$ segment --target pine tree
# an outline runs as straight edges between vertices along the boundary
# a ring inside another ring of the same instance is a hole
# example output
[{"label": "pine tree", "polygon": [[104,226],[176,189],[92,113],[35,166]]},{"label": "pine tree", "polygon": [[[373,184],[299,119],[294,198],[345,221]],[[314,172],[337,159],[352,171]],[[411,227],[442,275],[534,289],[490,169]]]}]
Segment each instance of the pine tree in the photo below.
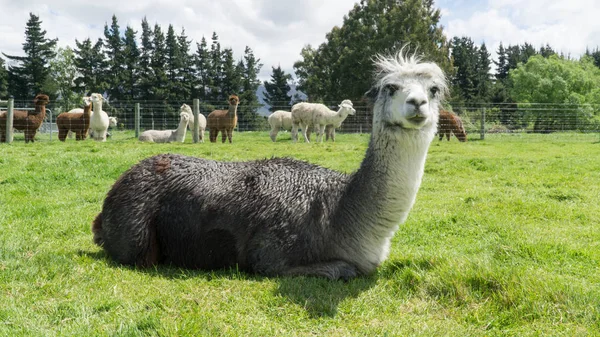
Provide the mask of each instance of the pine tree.
[{"label": "pine tree", "polygon": [[123,94],[122,85],[124,79],[123,76],[125,69],[124,65],[125,61],[123,50],[123,41],[120,35],[120,29],[117,18],[113,14],[110,28],[106,23],[104,27],[104,36],[105,38],[104,51],[106,58],[105,81],[107,82],[107,92],[109,97],[114,100],[118,100],[122,98]]},{"label": "pine tree", "polygon": [[555,55],[556,53],[553,49],[549,44],[544,45],[546,46],[541,46],[540,49],[539,53],[545,58],[547,58],[551,56],[551,55]]},{"label": "pine tree", "polygon": [[192,94],[197,83],[194,65],[194,59],[192,54],[190,54],[190,47],[191,43],[185,34],[185,30],[182,28],[181,34],[178,36],[178,40],[181,60],[180,61],[181,65],[180,74],[179,95],[183,101],[192,98]]},{"label": "pine tree", "polygon": [[284,110],[289,110],[291,106],[291,98],[288,94],[291,89],[289,83],[292,79],[291,74],[286,74],[279,65],[278,68],[272,67],[271,81],[264,81],[265,90],[264,101],[270,106],[269,111]]},{"label": "pine tree", "polygon": [[74,61],[80,76],[75,79],[76,90],[81,94],[88,94],[94,92],[98,93],[103,92],[106,87],[103,74],[105,66],[104,55],[102,52],[102,41],[100,38],[93,46],[90,39],[88,38],[82,42],[75,40],[77,48],[74,51],[75,57]]},{"label": "pine tree", "polygon": [[5,66],[5,62],[3,58],[0,57],[0,98],[7,98],[8,94],[8,73]]},{"label": "pine tree", "polygon": [[8,66],[8,80],[10,93],[17,99],[31,99],[37,94],[41,92],[50,71],[49,66],[50,62],[55,56],[55,47],[58,39],[46,39],[46,31],[41,29],[41,22],[38,16],[30,13],[30,18],[27,23],[25,33],[26,41],[23,45],[23,50],[26,56],[14,56],[3,54],[8,59],[20,64]]},{"label": "pine tree", "polygon": [[213,31],[211,48],[209,54],[209,61],[208,76],[210,79],[210,84],[208,94],[208,98],[215,103],[223,101],[226,99],[221,91],[221,76],[222,72],[221,55],[221,51],[220,44],[218,40],[218,35]]},{"label": "pine tree", "polygon": [[494,61],[494,62],[496,66],[496,74],[495,76],[497,80],[504,81],[508,76],[508,72],[509,70],[506,50],[503,45],[500,41],[499,47],[497,51],[498,57],[498,61]]},{"label": "pine tree", "polygon": [[264,119],[257,114],[257,111],[260,106],[256,93],[257,90],[261,83],[258,77],[259,72],[262,67],[260,60],[255,57],[253,51],[246,45],[244,56],[244,70],[242,76],[242,91],[240,95],[240,105],[238,108],[238,124],[240,130],[256,130],[264,127]]},{"label": "pine tree", "polygon": [[207,48],[207,43],[205,37],[203,36],[199,45],[197,42],[197,48],[196,52],[194,56],[194,61],[198,79],[198,88],[195,95],[201,99],[199,100],[206,101],[208,98],[208,91],[211,85],[209,74],[210,63],[209,52]]},{"label": "pine tree", "polygon": [[154,74],[151,66],[152,64],[152,56],[154,52],[154,48],[152,40],[153,38],[153,33],[147,21],[146,17],[144,17],[141,24],[142,29],[141,38],[141,45],[138,64],[139,68],[139,82],[140,98],[142,99],[149,100],[153,98],[153,90],[152,86],[154,79]]},{"label": "pine tree", "polygon": [[139,91],[138,87],[139,81],[139,73],[138,62],[140,58],[140,53],[137,45],[136,38],[137,32],[132,29],[129,25],[125,32],[125,36],[123,40],[123,48],[124,66],[125,70],[123,74],[123,99],[128,100],[137,99],[139,96]]},{"label": "pine tree", "polygon": [[487,50],[485,43],[482,43],[477,52],[477,59],[476,70],[477,74],[476,93],[476,97],[479,102],[487,102],[489,98],[492,84],[490,72],[491,68],[490,54]]},{"label": "pine tree", "polygon": [[232,94],[238,94],[240,90],[241,84],[241,73],[239,73],[234,60],[233,56],[233,52],[231,48],[227,48],[223,50],[221,63],[222,65],[221,88],[221,92],[227,97]]},{"label": "pine tree", "polygon": [[530,57],[538,54],[534,46],[526,42],[521,46],[520,47],[520,62],[522,63],[526,63]]},{"label": "pine tree", "polygon": [[151,63],[151,67],[153,71],[153,77],[151,86],[153,94],[152,100],[162,100],[167,99],[168,94],[167,89],[167,75],[164,68],[167,60],[165,41],[165,37],[160,26],[155,23],[153,34],[153,51]]},{"label": "pine tree", "polygon": [[178,77],[179,77],[182,65],[181,63],[182,59],[180,54],[179,43],[172,24],[169,24],[167,32],[165,45],[166,49],[166,67],[167,89],[167,99],[173,101],[180,100],[178,89],[179,85]]},{"label": "pine tree", "polygon": [[450,81],[454,88],[458,89],[459,97],[466,102],[471,102],[475,100],[478,82],[477,73],[477,66],[478,50],[471,38],[467,37],[457,38],[459,37],[454,37],[451,42],[452,50],[451,54],[454,66],[455,67],[454,76],[451,77]]}]

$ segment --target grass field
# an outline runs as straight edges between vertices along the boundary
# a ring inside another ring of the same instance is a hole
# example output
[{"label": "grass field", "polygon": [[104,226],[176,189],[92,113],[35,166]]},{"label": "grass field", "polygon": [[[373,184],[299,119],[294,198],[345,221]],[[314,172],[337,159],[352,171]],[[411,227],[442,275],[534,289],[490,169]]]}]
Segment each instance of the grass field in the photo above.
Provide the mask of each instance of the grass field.
[{"label": "grass field", "polygon": [[167,144],[141,144],[128,133],[116,133],[108,143],[47,141],[45,137],[33,144],[26,144],[18,133],[13,145],[0,144],[0,336],[353,336],[600,336],[600,145],[598,135],[575,139],[568,135],[488,135],[486,141],[434,142],[430,149],[424,180],[412,212],[396,234],[389,259],[374,274],[344,283],[315,278],[268,278],[229,270],[209,272],[165,267],[142,270],[114,264],[92,241],[90,226],[112,184],[128,167],[153,154],[169,152],[221,160],[237,161],[287,155],[348,173],[358,168],[370,136],[338,134],[336,144],[291,144],[288,134],[280,135],[281,142],[272,143],[266,133],[235,133],[234,144],[190,144]]}]

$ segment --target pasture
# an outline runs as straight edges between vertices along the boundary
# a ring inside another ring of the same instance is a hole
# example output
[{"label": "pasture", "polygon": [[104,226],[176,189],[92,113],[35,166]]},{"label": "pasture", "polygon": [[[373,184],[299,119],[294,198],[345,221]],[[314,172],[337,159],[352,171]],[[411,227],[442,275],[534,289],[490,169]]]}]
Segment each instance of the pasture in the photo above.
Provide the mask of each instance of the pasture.
[{"label": "pasture", "polygon": [[21,134],[16,134],[14,144],[0,144],[0,336],[353,336],[529,336],[548,335],[581,336],[600,335],[600,138],[596,135],[549,134],[487,135],[485,142],[472,139],[465,143],[434,140],[429,152],[424,179],[413,210],[395,235],[389,259],[372,275],[345,282],[306,277],[270,278],[242,273],[236,270],[200,271],[162,266],[144,270],[114,264],[92,241],[90,224],[101,208],[105,195],[119,175],[144,157],[169,152],[220,160],[239,161],[287,155],[348,173],[358,168],[368,143],[368,134],[338,134],[336,143],[291,144],[289,133],[280,133],[277,143],[272,143],[267,132],[236,132],[232,144],[192,144],[190,132],[184,144],[148,144],[138,142],[131,132],[115,132],[106,143],[47,140],[48,135],[38,135],[36,144],[25,144]]}]

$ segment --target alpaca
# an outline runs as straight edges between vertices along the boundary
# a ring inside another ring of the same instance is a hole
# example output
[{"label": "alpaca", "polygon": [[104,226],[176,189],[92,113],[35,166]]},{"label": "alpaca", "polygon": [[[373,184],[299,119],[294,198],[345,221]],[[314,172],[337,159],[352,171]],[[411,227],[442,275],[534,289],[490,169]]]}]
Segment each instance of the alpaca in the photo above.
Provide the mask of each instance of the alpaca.
[{"label": "alpaca", "polygon": [[84,105],[83,112],[79,113],[70,112],[64,112],[58,115],[56,119],[56,123],[59,131],[58,136],[59,140],[64,142],[69,132],[72,132],[76,134],[76,140],[85,140],[88,132],[90,121],[91,102],[89,97],[83,97]]},{"label": "alpaca", "polygon": [[161,143],[179,142],[183,143],[185,139],[188,124],[190,120],[188,113],[182,112],[180,115],[180,121],[177,129],[173,130],[147,130],[140,134],[139,139],[141,141]]},{"label": "alpaca", "polygon": [[[14,110],[13,121],[13,128],[24,132],[25,139],[25,143],[34,142],[37,131],[45,119],[46,114],[46,110],[45,106],[49,103],[49,97],[44,94],[38,94],[33,101],[35,105],[35,111],[30,111]],[[2,112],[0,115],[0,142],[6,142],[6,136],[7,112]]]},{"label": "alpaca", "polygon": [[268,122],[271,127],[270,135],[271,141],[275,142],[278,133],[280,129],[291,130],[292,126],[292,116],[291,111],[277,110],[268,116]]},{"label": "alpaca", "polygon": [[[268,122],[271,127],[270,135],[271,141],[275,142],[278,133],[281,129],[291,131],[292,127],[292,116],[291,111],[277,110],[268,116]],[[311,127],[308,127],[307,136],[310,140]],[[328,125],[326,128],[326,133],[330,132],[332,125]]]},{"label": "alpaca", "polygon": [[[109,124],[109,129],[116,127],[118,123],[118,121],[117,117],[108,116]],[[93,138],[94,136],[94,131],[90,129],[89,132],[90,137]],[[107,137],[111,137],[111,133],[107,131]]]},{"label": "alpaca", "polygon": [[[202,144],[204,141],[204,135],[207,123],[206,117],[200,113],[198,114],[199,130],[199,140]],[[180,112],[188,114],[190,118],[189,117],[189,122],[188,126],[190,129],[195,126],[194,125],[195,120],[194,115],[190,106],[186,104],[183,104],[180,108]]]},{"label": "alpaca", "polygon": [[331,124],[338,128],[348,115],[355,115],[355,110],[350,100],[344,100],[339,106],[340,109],[337,112],[329,109],[329,108],[322,104],[316,103],[308,103],[304,102],[295,104],[292,108],[292,138],[295,143],[298,138],[298,127],[301,127],[305,142],[310,142],[308,136],[307,128],[311,125],[315,128],[317,142],[322,142],[326,125]]},{"label": "alpaca", "polygon": [[[109,117],[109,128],[116,127],[117,125],[117,118],[115,117]],[[69,110],[68,113],[83,113],[84,109],[82,108],[76,108]],[[93,130],[89,129],[88,132],[90,138],[93,138],[94,136]],[[70,130],[68,133],[68,138],[73,138],[73,134]],[[107,137],[111,137],[111,133],[107,132]],[[103,110],[102,110],[105,114],[107,113]]]},{"label": "alpaca", "polygon": [[91,135],[95,141],[100,141],[104,142],[106,141],[109,124],[109,119],[107,113],[102,110],[102,103],[104,99],[101,94],[95,93],[90,95],[93,107],[92,112],[90,119],[90,123]]},{"label": "alpaca", "polygon": [[445,135],[449,142],[452,132],[457,138],[461,142],[467,142],[467,134],[465,130],[461,119],[457,116],[448,111],[440,110],[439,115],[438,130],[439,140],[441,141]]},{"label": "alpaca", "polygon": [[238,117],[237,116],[237,109],[239,102],[238,96],[234,95],[230,95],[228,100],[229,104],[229,110],[214,110],[208,115],[206,128],[209,128],[209,134],[210,142],[215,142],[219,132],[220,131],[222,135],[222,141],[224,144],[227,138],[231,144],[232,142],[232,136],[233,130],[236,126]]},{"label": "alpaca", "polygon": [[119,263],[147,267],[163,263],[182,267],[207,269],[232,268],[264,275],[303,275],[345,280],[373,272],[388,256],[391,239],[413,205],[422,179],[428,148],[436,133],[439,103],[447,89],[445,75],[435,63],[422,63],[417,56],[407,56],[400,53],[396,56],[376,58],[376,81],[370,93],[374,100],[373,130],[364,160],[357,171],[348,175],[302,161],[289,158],[276,158],[244,162],[223,162],[174,154],[161,154],[143,160],[121,175],[107,194],[102,209],[92,224],[93,240]]}]

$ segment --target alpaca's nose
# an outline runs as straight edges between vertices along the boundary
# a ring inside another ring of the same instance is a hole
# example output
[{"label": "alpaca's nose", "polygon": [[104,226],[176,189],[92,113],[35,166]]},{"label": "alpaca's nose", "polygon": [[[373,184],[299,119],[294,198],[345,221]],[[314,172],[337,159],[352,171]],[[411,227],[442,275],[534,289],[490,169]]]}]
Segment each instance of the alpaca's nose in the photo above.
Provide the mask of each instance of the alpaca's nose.
[{"label": "alpaca's nose", "polygon": [[414,106],[416,110],[417,109],[421,107],[421,106],[427,104],[427,100],[425,98],[413,97],[409,97],[406,102],[406,103]]}]

